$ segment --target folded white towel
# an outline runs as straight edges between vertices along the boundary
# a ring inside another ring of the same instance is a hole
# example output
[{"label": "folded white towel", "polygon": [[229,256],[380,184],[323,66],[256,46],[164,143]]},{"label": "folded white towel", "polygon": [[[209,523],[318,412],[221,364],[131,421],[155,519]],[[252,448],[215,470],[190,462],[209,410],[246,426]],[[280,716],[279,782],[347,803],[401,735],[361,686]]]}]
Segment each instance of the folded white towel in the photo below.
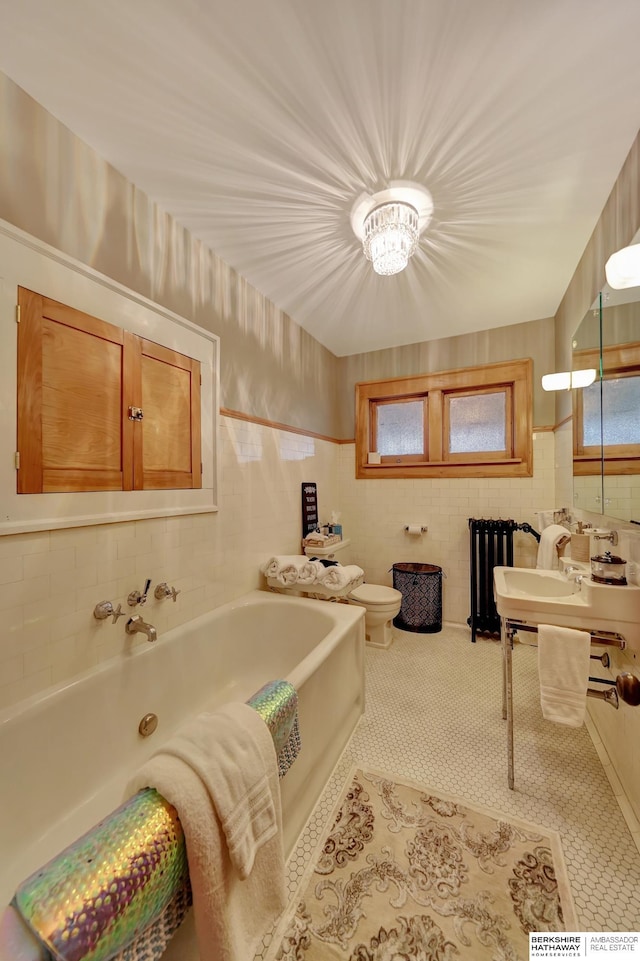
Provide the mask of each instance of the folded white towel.
[{"label": "folded white towel", "polygon": [[322,573],[318,577],[318,583],[329,588],[342,589],[362,576],[364,573],[363,569],[356,565],[334,565],[323,569]]},{"label": "folded white towel", "polygon": [[261,571],[268,577],[276,577],[279,572],[285,568],[292,566],[298,568],[304,565],[309,560],[305,555],[274,555],[261,567]]},{"label": "folded white towel", "polygon": [[557,548],[558,544],[563,537],[567,539],[570,535],[567,529],[557,524],[551,524],[542,531],[538,550],[536,568],[539,569],[549,570],[558,569],[559,563]]},{"label": "folded white towel", "polygon": [[276,575],[276,579],[285,586],[297,584],[308,586],[316,582],[319,574],[324,570],[323,565],[318,561],[312,561],[307,559],[306,563],[298,565],[293,564],[283,567],[281,571]]},{"label": "folded white towel", "polygon": [[253,956],[265,931],[274,923],[286,903],[280,793],[276,753],[272,737],[262,718],[248,704],[228,704],[214,714],[202,715],[186,726],[140,769],[128,786],[129,794],[151,785],[177,809],[185,835],[200,961],[240,961]]},{"label": "folded white towel", "polygon": [[575,727],[581,726],[584,720],[590,663],[590,633],[573,629],[541,624],[538,628],[538,666],[540,685],[541,708],[545,719]]},{"label": "folded white towel", "polygon": [[276,555],[265,563],[261,569],[267,577],[278,580],[284,586],[291,586],[297,583],[304,584],[310,584],[314,583],[322,566],[318,561],[312,561],[305,555]]}]

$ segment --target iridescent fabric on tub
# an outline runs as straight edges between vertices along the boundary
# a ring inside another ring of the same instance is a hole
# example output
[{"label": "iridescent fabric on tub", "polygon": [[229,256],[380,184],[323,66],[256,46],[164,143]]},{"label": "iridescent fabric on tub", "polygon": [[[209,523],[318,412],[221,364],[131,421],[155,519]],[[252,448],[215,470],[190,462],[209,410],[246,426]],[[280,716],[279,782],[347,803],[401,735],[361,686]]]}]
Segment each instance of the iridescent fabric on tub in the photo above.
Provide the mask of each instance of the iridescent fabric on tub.
[{"label": "iridescent fabric on tub", "polygon": [[301,745],[298,718],[298,702],[296,690],[288,681],[276,680],[267,683],[246,702],[257,711],[266,723],[272,735],[278,758],[279,772],[280,778],[285,775],[298,755]]},{"label": "iridescent fabric on tub", "polygon": [[[163,954],[167,943],[183,919],[192,901],[184,836],[176,810],[151,787],[137,793],[26,880],[18,887],[12,903],[53,958],[67,961],[155,961]],[[271,681],[246,702],[258,712],[270,730],[278,758],[279,774],[283,778],[300,750],[297,692],[288,681]]]},{"label": "iridescent fabric on tub", "polygon": [[54,956],[69,961],[107,961],[149,927],[188,884],[188,870],[183,831],[175,809],[154,790],[149,788],[135,795],[20,885],[14,897],[14,904],[28,925]]}]

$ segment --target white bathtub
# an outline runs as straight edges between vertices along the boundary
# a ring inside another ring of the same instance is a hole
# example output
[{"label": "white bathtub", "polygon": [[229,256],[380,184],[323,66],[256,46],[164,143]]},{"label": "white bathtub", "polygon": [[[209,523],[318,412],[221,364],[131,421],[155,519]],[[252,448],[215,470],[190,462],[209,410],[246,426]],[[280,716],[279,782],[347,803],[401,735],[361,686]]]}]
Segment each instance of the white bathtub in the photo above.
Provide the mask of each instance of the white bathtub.
[{"label": "white bathtub", "polygon": [[[288,855],[364,708],[364,624],[362,608],[254,591],[159,637],[158,642],[138,647],[129,655],[113,659],[68,684],[45,692],[0,715],[0,906],[9,903],[17,884],[121,803],[128,778],[190,716],[232,700],[246,700],[268,680],[287,679],[298,691],[302,751],[281,784],[285,851]],[[160,719],[155,733],[144,739],[138,732],[139,721],[151,711]]]}]

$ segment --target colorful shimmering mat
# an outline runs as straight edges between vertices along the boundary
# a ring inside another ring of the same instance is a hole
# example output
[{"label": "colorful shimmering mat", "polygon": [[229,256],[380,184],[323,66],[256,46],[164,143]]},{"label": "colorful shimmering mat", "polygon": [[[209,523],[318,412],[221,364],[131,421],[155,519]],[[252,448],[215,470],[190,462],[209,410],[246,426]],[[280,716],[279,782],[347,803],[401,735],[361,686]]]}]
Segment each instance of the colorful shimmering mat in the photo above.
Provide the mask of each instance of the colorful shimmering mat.
[{"label": "colorful shimmering mat", "polygon": [[272,735],[278,759],[280,777],[284,776],[297,756],[301,747],[297,709],[298,703],[296,690],[288,681],[271,681],[265,685],[246,702],[257,711],[266,723]]},{"label": "colorful shimmering mat", "polygon": [[175,809],[154,790],[147,788],[135,795],[19,886],[14,898],[14,904],[31,929],[55,957],[69,961],[106,961],[155,921],[189,878],[183,831]]},{"label": "colorful shimmering mat", "polygon": [[[13,903],[28,925],[57,961],[107,961],[118,956],[128,958],[158,958],[190,905],[189,877],[184,836],[176,810],[153,789],[147,788],[139,792],[26,880],[17,889]],[[261,688],[247,703],[259,713],[271,731],[278,758],[280,776],[284,776],[300,749],[296,691],[288,681],[272,681]]]}]

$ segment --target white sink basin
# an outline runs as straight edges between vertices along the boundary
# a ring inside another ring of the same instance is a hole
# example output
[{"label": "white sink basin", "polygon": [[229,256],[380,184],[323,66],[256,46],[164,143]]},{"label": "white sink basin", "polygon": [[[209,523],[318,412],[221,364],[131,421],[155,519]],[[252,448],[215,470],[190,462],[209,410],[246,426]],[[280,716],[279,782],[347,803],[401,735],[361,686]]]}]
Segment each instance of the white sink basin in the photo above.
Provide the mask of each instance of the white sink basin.
[{"label": "white sink basin", "polygon": [[572,626],[589,630],[603,630],[636,633],[640,622],[640,587],[633,585],[601,585],[590,580],[589,573],[585,574],[581,584],[569,579],[562,572],[504,567],[495,567],[494,572],[494,594],[498,613],[503,617],[535,623],[548,623],[564,626]]},{"label": "white sink basin", "polygon": [[534,596],[544,598],[566,597],[578,593],[580,589],[580,585],[564,576],[557,576],[557,572],[551,572],[514,568],[503,568],[505,585],[509,593],[515,595]]}]

